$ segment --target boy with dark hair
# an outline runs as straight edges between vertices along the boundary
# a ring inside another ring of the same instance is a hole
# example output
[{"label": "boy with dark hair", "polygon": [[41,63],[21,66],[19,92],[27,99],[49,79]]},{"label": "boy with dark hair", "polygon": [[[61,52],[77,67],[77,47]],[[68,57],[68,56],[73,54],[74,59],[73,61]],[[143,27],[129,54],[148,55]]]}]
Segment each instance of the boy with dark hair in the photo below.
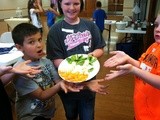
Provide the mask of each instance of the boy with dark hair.
[{"label": "boy with dark hair", "polygon": [[18,25],[13,29],[12,34],[13,39],[17,48],[18,49],[22,51],[24,55],[18,62],[19,63],[24,62],[22,61],[31,60],[32,62],[28,64],[31,66],[40,66],[42,71],[38,74],[36,74],[34,78],[26,78],[21,76],[17,76],[16,80],[13,81],[17,94],[16,106],[17,116],[19,120],[51,120],[51,119],[54,115],[55,109],[55,105],[54,96],[58,91],[62,89],[66,92],[70,90],[77,92],[82,87],[76,88],[72,88],[63,81],[58,82],[59,77],[57,73],[55,68],[50,60],[45,58],[41,58],[44,56],[43,48],[44,50],[44,45],[43,43],[41,34],[38,28],[31,24],[27,23],[23,23]]}]

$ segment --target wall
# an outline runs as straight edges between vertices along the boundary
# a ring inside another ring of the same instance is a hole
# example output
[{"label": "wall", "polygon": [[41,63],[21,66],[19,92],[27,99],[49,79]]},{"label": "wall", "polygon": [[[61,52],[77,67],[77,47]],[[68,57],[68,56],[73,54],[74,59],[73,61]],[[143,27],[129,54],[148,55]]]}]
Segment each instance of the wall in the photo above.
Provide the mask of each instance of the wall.
[{"label": "wall", "polygon": [[160,0],[158,0],[157,6],[156,9],[156,16],[159,12],[160,14]]},{"label": "wall", "polygon": [[[9,17],[14,17],[16,16],[15,12],[17,7],[23,8],[22,9],[22,14],[23,16],[27,16],[28,15],[27,10],[27,4],[28,0],[1,0],[0,9],[0,19],[11,18]],[[86,8],[80,15],[80,16],[85,17],[91,17],[94,9],[95,9],[95,6],[96,0],[84,0],[86,4],[85,3],[85,8]],[[42,0],[42,4],[44,9],[48,8],[50,4],[50,0]]]},{"label": "wall", "polygon": [[133,9],[134,1],[135,0],[124,0],[123,9],[123,16],[133,16],[132,9]]},{"label": "wall", "polygon": [[104,9],[107,13],[108,11],[108,0],[100,0],[102,4],[102,9]]},{"label": "wall", "polygon": [[80,17],[82,17],[91,18],[93,13],[93,10],[94,12],[96,5],[95,7],[96,3],[96,0],[84,0],[85,2],[85,9],[80,13]]},{"label": "wall", "polygon": [[[132,16],[133,15],[132,11],[134,2],[134,0],[124,0],[123,7],[123,16]],[[103,8],[106,12],[107,14],[108,10],[108,0],[100,0],[102,3],[102,10]]]},{"label": "wall", "polygon": [[[8,18],[13,17],[15,17],[15,12],[17,7],[18,7],[22,8],[23,12],[23,16],[27,16],[27,4],[28,0],[1,0],[0,9],[0,19]],[[81,16],[90,17],[92,16],[93,11],[95,8],[95,1],[97,0],[85,0],[86,2],[86,9],[88,10],[83,11],[81,15]],[[124,0],[123,12],[123,16],[132,16],[133,14],[132,12],[134,0]],[[104,9],[107,13],[108,9],[108,0],[100,0],[102,3],[102,9]],[[50,0],[42,0],[43,6],[45,8],[47,8],[49,6]]]},{"label": "wall", "polygon": [[[22,9],[22,14],[23,16],[27,16],[27,4],[28,0],[1,0],[0,5],[0,19],[8,18],[13,17],[17,16],[16,15],[15,12],[17,7],[23,8]],[[49,5],[49,1],[51,0],[42,0],[42,1],[44,8],[48,7]]]}]

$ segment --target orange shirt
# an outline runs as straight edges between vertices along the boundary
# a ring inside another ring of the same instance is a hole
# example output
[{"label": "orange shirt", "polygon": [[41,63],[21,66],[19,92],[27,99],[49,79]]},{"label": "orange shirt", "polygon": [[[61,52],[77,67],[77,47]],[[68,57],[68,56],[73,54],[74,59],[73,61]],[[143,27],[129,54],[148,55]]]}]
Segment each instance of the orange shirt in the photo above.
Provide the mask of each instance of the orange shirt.
[{"label": "orange shirt", "polygon": [[[135,116],[136,120],[160,120],[160,90],[146,83],[142,80],[139,78],[135,76],[135,82],[134,99],[134,104]],[[160,44],[156,43],[153,43],[147,50],[145,53],[143,53],[139,60],[141,62],[140,67],[141,69],[145,70],[154,74],[160,75]]]}]

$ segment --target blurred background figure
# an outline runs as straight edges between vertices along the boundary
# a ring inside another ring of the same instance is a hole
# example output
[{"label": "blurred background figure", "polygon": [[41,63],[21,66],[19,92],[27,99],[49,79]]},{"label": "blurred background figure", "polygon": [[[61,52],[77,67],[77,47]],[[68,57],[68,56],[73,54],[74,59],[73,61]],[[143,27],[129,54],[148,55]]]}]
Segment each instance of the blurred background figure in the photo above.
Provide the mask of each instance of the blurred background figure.
[{"label": "blurred background figure", "polygon": [[104,20],[108,18],[107,17],[106,13],[102,8],[101,10],[102,5],[100,1],[97,1],[96,4],[96,9],[93,13],[93,17],[92,20],[95,21],[96,24],[100,30],[101,33],[103,33],[104,27]]},{"label": "blurred background figure", "polygon": [[58,0],[51,0],[51,3],[55,5],[56,9],[58,5]]},{"label": "blurred background figure", "polygon": [[[47,25],[49,29],[53,24],[54,24],[56,16],[55,11],[58,15],[59,14],[56,9],[57,9],[54,3],[52,3],[51,2],[50,7],[46,12],[45,10],[45,14],[47,17]],[[54,11],[54,12],[53,13],[53,11]]]},{"label": "blurred background figure", "polygon": [[44,11],[42,7],[42,4],[40,0],[29,0],[28,3],[28,16],[33,25],[40,29],[40,32],[43,33],[42,23],[41,22],[40,17],[40,13],[43,13]]}]

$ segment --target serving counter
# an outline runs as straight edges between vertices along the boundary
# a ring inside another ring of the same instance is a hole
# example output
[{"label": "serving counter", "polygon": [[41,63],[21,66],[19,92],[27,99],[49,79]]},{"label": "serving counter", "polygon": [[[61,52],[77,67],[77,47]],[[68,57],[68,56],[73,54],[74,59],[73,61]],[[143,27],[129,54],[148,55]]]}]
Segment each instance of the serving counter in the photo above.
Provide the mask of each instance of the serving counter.
[{"label": "serving counter", "polygon": [[108,54],[110,50],[110,46],[111,36],[111,29],[112,25],[115,25],[116,21],[117,20],[105,20],[104,24],[107,25],[108,25],[108,27],[104,29],[107,30],[109,32],[108,37]]},{"label": "serving counter", "polygon": [[[5,54],[0,54],[0,66],[6,66],[14,64],[16,62],[17,62],[18,59],[23,56],[23,54],[20,50],[19,52],[15,47],[15,49],[10,51],[9,53]],[[13,43],[0,43],[0,48],[10,47],[14,45]]]},{"label": "serving counter", "polygon": [[8,18],[10,19],[5,19],[3,20],[7,23],[8,27],[8,31],[13,30],[14,27],[21,23],[29,23],[30,22],[29,18]]}]

